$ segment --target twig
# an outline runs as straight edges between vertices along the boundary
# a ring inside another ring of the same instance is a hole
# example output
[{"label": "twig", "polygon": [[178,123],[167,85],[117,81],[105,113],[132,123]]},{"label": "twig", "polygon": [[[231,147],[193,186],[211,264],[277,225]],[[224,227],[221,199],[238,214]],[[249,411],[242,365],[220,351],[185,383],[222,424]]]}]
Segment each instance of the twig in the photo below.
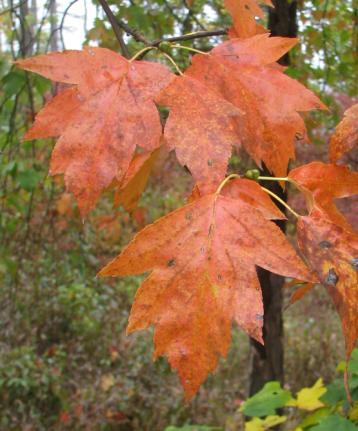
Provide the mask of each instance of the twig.
[{"label": "twig", "polygon": [[[63,33],[63,31],[65,19],[70,9],[78,0],[74,0],[70,2],[64,11],[62,17],[60,24],[57,30],[59,30],[60,34],[60,37],[63,49],[65,49],[65,43]],[[51,35],[52,36],[54,32],[52,32]]]},{"label": "twig", "polygon": [[136,29],[131,28],[128,24],[123,21],[119,19],[117,19],[117,22],[120,27],[124,31],[128,34],[132,36],[137,42],[140,42],[148,46],[150,46],[152,45],[150,41],[148,40]]},{"label": "twig", "polygon": [[101,5],[109,20],[116,37],[120,45],[121,50],[124,57],[129,58],[130,58],[130,54],[126,45],[123,38],[121,28],[118,21],[117,20],[110,8],[106,0],[98,0]]}]

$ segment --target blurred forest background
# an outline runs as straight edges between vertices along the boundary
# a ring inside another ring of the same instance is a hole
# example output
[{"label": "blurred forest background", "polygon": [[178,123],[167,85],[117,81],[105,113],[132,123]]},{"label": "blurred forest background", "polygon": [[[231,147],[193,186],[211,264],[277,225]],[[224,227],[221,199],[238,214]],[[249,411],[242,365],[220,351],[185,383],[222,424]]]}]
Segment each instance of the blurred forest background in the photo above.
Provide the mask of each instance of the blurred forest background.
[{"label": "blurred forest background", "polygon": [[[83,223],[72,196],[65,192],[62,178],[48,178],[47,173],[53,140],[23,142],[23,135],[32,122],[36,112],[59,90],[46,79],[13,68],[12,61],[22,57],[89,44],[119,50],[118,43],[100,6],[87,0],[0,0],[0,284],[0,430],[126,430],[160,431],[170,424],[181,425],[188,422],[219,425],[234,430],[238,404],[247,396],[250,349],[248,338],[235,329],[233,345],[226,361],[222,360],[219,369],[204,385],[192,403],[183,404],[181,386],[164,359],[152,362],[151,335],[149,331],[125,337],[125,327],[133,296],[142,278],[119,280],[95,279],[97,271],[128,242],[135,231],[183,203],[192,188],[190,177],[171,155],[161,157],[136,210],[130,215],[121,208],[113,208],[111,191]],[[300,44],[292,52],[287,73],[314,90],[330,108],[330,112],[312,114],[307,119],[312,145],[298,146],[298,164],[317,159],[326,160],[327,141],[343,112],[356,101],[357,83],[358,9],[354,0],[291,0],[295,7]],[[316,286],[315,291],[284,311],[285,341],[285,385],[293,391],[312,384],[321,376],[327,382],[333,378],[336,363],[344,357],[343,341],[337,316],[324,290]],[[123,0],[108,2],[116,16],[131,27],[139,29],[149,40],[196,31],[226,28],[231,24],[220,0]],[[358,209],[357,200],[343,200],[340,207],[357,226]],[[242,172],[250,167],[246,154],[238,153],[232,156],[231,169]],[[222,38],[216,37],[196,40],[192,46],[205,51]],[[190,53],[179,51],[173,54],[176,62],[184,68],[190,61]],[[142,48],[141,44],[124,34],[131,55]],[[294,194],[289,197],[292,206],[303,213],[305,204]],[[351,154],[346,162],[356,167],[358,160]],[[291,293],[288,288],[284,297],[286,304]],[[294,226],[289,224],[288,231],[294,236]]]}]

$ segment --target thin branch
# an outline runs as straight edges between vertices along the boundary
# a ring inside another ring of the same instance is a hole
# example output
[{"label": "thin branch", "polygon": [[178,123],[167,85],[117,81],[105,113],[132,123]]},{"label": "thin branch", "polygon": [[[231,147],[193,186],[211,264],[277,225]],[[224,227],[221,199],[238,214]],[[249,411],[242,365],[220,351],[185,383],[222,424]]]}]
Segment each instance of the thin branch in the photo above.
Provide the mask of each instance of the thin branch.
[{"label": "thin branch", "polygon": [[22,1],[16,5],[13,6],[5,9],[0,10],[0,16],[5,15],[7,13],[15,11],[15,9],[17,9],[21,7],[26,1],[27,0],[24,0]]},{"label": "thin branch", "polygon": [[130,54],[126,45],[123,38],[121,28],[118,21],[117,20],[110,8],[106,0],[98,0],[101,5],[109,20],[116,37],[120,45],[121,50],[124,57],[129,58],[130,58]]},{"label": "thin branch", "polygon": [[[59,27],[55,30],[59,30],[60,34],[60,37],[63,49],[65,49],[65,43],[63,33],[63,31],[65,19],[70,9],[78,0],[72,0],[68,5],[64,11],[62,15],[62,18]],[[51,33],[51,37],[53,34],[54,33]]]},{"label": "thin branch", "polygon": [[140,42],[148,46],[152,45],[150,41],[145,38],[140,32],[139,30],[132,28],[126,23],[123,21],[117,18],[117,22],[120,28],[124,31],[129,35],[130,35],[138,42]]}]

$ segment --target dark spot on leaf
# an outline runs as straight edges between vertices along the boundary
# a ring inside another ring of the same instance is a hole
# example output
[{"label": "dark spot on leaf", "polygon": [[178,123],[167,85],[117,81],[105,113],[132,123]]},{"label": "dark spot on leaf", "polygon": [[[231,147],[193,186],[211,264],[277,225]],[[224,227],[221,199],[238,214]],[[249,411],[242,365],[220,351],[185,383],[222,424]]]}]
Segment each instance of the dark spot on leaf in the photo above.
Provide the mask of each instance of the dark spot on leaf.
[{"label": "dark spot on leaf", "polygon": [[205,248],[203,247],[202,248],[201,246],[200,251],[202,254],[205,252]]},{"label": "dark spot on leaf", "polygon": [[167,266],[170,267],[175,266],[176,262],[174,258],[172,259],[171,259],[167,262]]},{"label": "dark spot on leaf", "polygon": [[211,225],[209,227],[208,235],[210,236],[212,234],[214,227],[211,223]]},{"label": "dark spot on leaf", "polygon": [[264,316],[260,314],[256,314],[255,318],[257,319],[255,320],[262,321],[264,320]]},{"label": "dark spot on leaf", "polygon": [[328,274],[326,278],[326,283],[334,287],[335,287],[339,279],[339,278],[334,269],[332,267],[330,270],[329,268]]},{"label": "dark spot on leaf", "polygon": [[358,270],[358,258],[353,258],[351,262],[352,265],[355,270]]},{"label": "dark spot on leaf", "polygon": [[207,162],[207,163],[209,167],[213,166],[213,162],[210,158]]},{"label": "dark spot on leaf", "polygon": [[188,212],[185,214],[185,218],[188,220],[191,220],[192,218],[192,212],[188,211],[190,212]]},{"label": "dark spot on leaf", "polygon": [[222,275],[220,274],[218,274],[217,278],[218,280],[222,280]]},{"label": "dark spot on leaf", "polygon": [[325,241],[321,241],[319,244],[319,247],[322,248],[329,248],[333,245],[328,241],[324,240]]},{"label": "dark spot on leaf", "polygon": [[250,6],[247,4],[245,4],[245,9],[250,10]]},{"label": "dark spot on leaf", "polygon": [[69,79],[69,75],[66,73],[64,73],[64,77],[65,79]]}]

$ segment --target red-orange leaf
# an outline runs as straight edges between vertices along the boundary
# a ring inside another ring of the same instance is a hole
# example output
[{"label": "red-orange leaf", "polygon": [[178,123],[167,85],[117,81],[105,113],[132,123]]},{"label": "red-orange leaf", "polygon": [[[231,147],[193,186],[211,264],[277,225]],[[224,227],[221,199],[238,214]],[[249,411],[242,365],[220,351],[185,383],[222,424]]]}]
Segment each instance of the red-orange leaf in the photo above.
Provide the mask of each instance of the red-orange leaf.
[{"label": "red-orange leaf", "polygon": [[307,282],[302,282],[304,281],[294,279],[290,282],[286,283],[284,286],[285,288],[296,287],[296,289],[291,296],[288,305],[292,305],[293,304],[304,297],[308,292],[312,290],[315,285],[315,283]]},{"label": "red-orange leaf", "polygon": [[326,164],[317,161],[299,167],[293,170],[289,174],[289,178],[304,192],[307,202],[309,211],[312,216],[327,218],[333,223],[339,225],[349,232],[354,232],[353,228],[339,211],[334,203],[334,199],[352,196],[358,193],[358,173],[350,171],[347,167],[330,164]]},{"label": "red-orange leaf", "polygon": [[263,66],[267,65],[271,65],[281,58],[285,54],[299,42],[297,38],[276,37],[272,37],[268,34],[260,34],[246,39],[235,39],[224,42],[216,46],[211,52],[216,55],[241,65],[246,64],[255,64]]},{"label": "red-orange leaf", "polygon": [[321,282],[327,289],[338,311],[342,324],[342,328],[346,343],[347,360],[356,344],[358,332],[358,236],[347,231],[343,228],[322,217],[310,217],[301,217],[297,225],[299,246],[311,265],[313,270],[316,272]]},{"label": "red-orange leaf", "polygon": [[[252,38],[243,40],[236,39],[223,44],[214,49],[210,55],[195,55],[192,64],[185,74],[203,82],[208,87],[214,90],[223,98],[247,114],[238,119],[238,135],[244,147],[260,167],[262,161],[277,176],[286,176],[289,159],[295,158],[294,144],[295,140],[305,140],[306,134],[305,126],[299,112],[325,107],[314,94],[295,80],[285,75],[279,70],[271,67],[271,64],[296,43],[296,39],[270,38],[265,35],[259,35]],[[198,146],[202,145],[198,140]]]},{"label": "red-orange leaf", "polygon": [[[256,265],[276,273],[311,281],[312,276],[278,227],[267,219],[277,215],[272,203],[266,199],[258,185],[244,180],[232,180],[220,196],[216,193],[204,196],[164,217],[142,230],[115,260],[102,269],[99,275],[125,276],[152,271],[137,292],[129,321],[128,332],[146,328],[153,323],[154,328],[155,357],[166,354],[173,369],[178,370],[187,398],[191,398],[205,379],[216,367],[219,356],[226,356],[230,344],[232,319],[255,340],[262,342],[263,308],[261,291],[256,272]],[[253,202],[249,202],[247,195],[253,193]]]},{"label": "red-orange leaf", "polygon": [[258,5],[262,4],[273,7],[271,0],[224,0],[224,5],[232,17],[233,21],[233,33],[236,37],[245,38],[249,37],[267,30],[257,24],[255,17],[264,18],[264,11]]},{"label": "red-orange leaf", "polygon": [[152,168],[158,157],[160,149],[159,148],[150,153],[137,154],[133,159],[123,180],[118,187],[114,200],[115,206],[123,205],[126,210],[130,212],[134,210],[137,206],[138,201],[148,181]]},{"label": "red-orange leaf", "polygon": [[62,53],[53,53],[18,61],[17,65],[24,69],[35,72],[54,80],[77,85],[60,94],[47,104],[37,117],[34,125],[25,137],[29,139],[56,136],[60,136],[52,155],[50,171],[52,175],[64,173],[67,188],[75,194],[83,216],[94,206],[102,191],[110,185],[113,179],[122,180],[132,159],[137,145],[150,152],[159,146],[162,129],[158,112],[153,100],[163,87],[167,85],[173,75],[166,67],[160,64],[142,61],[130,62],[116,53],[103,48],[88,48],[83,51],[66,51]]},{"label": "red-orange leaf", "polygon": [[241,111],[202,83],[188,76],[178,76],[170,84],[156,99],[157,103],[169,107],[171,111],[165,125],[164,136],[170,149],[175,149],[178,160],[190,170],[201,192],[206,193],[214,191],[225,175],[228,161],[233,145],[238,145],[239,141],[236,125],[234,121],[235,117],[242,115]]},{"label": "red-orange leaf", "polygon": [[329,154],[331,162],[336,162],[345,153],[349,151],[358,145],[358,104],[355,104],[345,112],[343,120],[337,126],[334,133],[331,138],[330,143]]}]

